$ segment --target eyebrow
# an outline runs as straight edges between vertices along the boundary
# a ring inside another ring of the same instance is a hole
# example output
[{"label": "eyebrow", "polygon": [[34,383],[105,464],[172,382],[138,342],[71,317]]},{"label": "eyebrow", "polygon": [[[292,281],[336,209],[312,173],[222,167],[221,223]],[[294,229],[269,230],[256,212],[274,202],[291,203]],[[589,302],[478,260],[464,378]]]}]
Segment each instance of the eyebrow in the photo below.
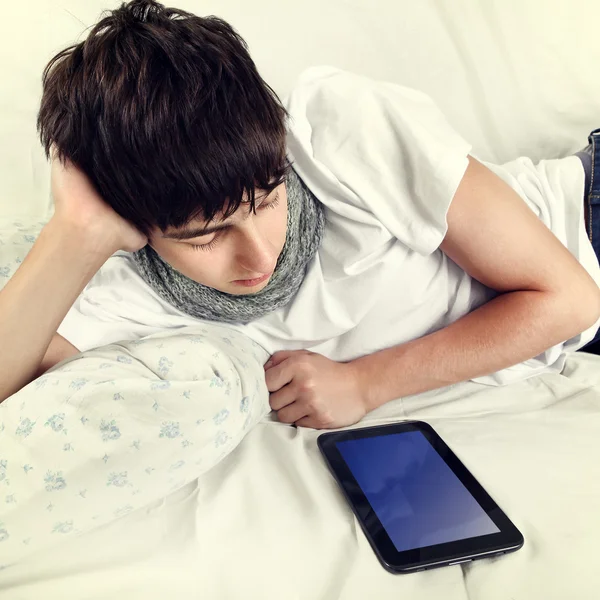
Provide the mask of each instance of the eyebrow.
[{"label": "eyebrow", "polygon": [[[170,233],[164,233],[162,237],[170,239],[183,240],[199,237],[221,230],[231,227],[231,224],[223,223],[207,227],[203,226],[199,226],[192,229],[186,229]],[[259,196],[254,199],[259,201],[258,206],[269,196],[271,192]]]}]

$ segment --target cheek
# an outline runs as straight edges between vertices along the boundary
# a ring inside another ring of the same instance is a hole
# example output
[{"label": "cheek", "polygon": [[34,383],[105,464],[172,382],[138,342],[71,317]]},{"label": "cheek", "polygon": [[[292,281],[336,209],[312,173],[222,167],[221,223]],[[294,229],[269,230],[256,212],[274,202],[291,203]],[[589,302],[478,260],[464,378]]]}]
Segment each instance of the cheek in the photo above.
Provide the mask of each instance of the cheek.
[{"label": "cheek", "polygon": [[223,269],[223,261],[219,252],[214,251],[208,252],[184,248],[179,250],[177,260],[180,266],[179,270],[187,276],[197,281],[209,283],[218,279]]}]

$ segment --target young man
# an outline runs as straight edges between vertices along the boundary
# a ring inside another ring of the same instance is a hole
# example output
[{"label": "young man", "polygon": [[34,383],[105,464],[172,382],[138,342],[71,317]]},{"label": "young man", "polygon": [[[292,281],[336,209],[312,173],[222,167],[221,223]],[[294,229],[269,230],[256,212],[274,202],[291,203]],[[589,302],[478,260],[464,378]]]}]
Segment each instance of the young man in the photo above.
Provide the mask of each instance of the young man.
[{"label": "young man", "polygon": [[[223,20],[197,17],[147,0],[134,0],[101,20],[85,41],[58,54],[45,69],[43,98],[38,123],[47,155],[52,157],[52,189],[57,209],[17,273],[0,293],[1,400],[47,369],[79,351],[210,320],[222,321],[252,337],[273,355],[265,366],[271,405],[283,422],[319,428],[348,426],[388,400],[469,379],[499,385],[563,366],[566,353],[583,347],[596,335],[600,316],[600,267],[585,227],[600,229],[596,207],[583,208],[600,193],[595,133],[588,154],[534,164],[525,157],[501,166],[481,163],[469,155],[470,147],[447,123],[430,99],[418,92],[327,67],[309,69],[300,78],[285,108],[258,74],[242,39]],[[586,187],[583,161],[587,163],[591,183]],[[598,248],[599,230],[592,239]]]}]

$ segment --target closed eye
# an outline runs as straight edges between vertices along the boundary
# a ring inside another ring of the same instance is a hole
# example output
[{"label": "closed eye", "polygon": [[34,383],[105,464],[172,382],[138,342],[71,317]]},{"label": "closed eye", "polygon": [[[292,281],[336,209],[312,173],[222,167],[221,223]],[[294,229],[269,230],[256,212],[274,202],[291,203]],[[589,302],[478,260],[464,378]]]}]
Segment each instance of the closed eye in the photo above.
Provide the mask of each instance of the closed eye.
[{"label": "closed eye", "polygon": [[[187,244],[194,250],[209,251],[213,249],[216,245],[218,241],[221,237],[220,233],[225,230],[220,230],[211,241],[205,244]],[[267,203],[263,203],[259,206],[258,210],[262,210],[273,209],[279,205],[280,199],[279,190],[271,202]]]},{"label": "closed eye", "polygon": [[277,192],[274,199],[270,202],[267,204],[264,203],[260,205],[259,209],[264,209],[275,208],[279,203],[280,199],[279,192]]}]

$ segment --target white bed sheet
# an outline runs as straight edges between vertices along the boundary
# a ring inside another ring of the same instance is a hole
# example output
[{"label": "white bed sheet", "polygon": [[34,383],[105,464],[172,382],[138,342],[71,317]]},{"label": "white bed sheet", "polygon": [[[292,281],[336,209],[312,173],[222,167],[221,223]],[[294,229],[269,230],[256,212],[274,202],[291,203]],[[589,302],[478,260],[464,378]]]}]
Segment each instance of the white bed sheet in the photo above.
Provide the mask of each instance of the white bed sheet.
[{"label": "white bed sheet", "polygon": [[390,575],[379,564],[317,451],[316,440],[319,432],[280,424],[271,417],[264,419],[225,460],[195,481],[145,509],[140,509],[106,526],[29,560],[0,575],[0,597],[9,600],[42,598],[89,599],[229,598],[359,600],[376,595],[380,599],[408,598],[422,600],[595,599],[600,585],[596,550],[600,534],[600,357],[582,353],[570,357],[563,375],[545,375],[503,388],[490,388],[472,382],[390,403],[368,415],[360,425],[387,423],[409,418],[425,420],[438,431],[525,535],[525,544],[521,551],[499,558],[403,576]]}]

